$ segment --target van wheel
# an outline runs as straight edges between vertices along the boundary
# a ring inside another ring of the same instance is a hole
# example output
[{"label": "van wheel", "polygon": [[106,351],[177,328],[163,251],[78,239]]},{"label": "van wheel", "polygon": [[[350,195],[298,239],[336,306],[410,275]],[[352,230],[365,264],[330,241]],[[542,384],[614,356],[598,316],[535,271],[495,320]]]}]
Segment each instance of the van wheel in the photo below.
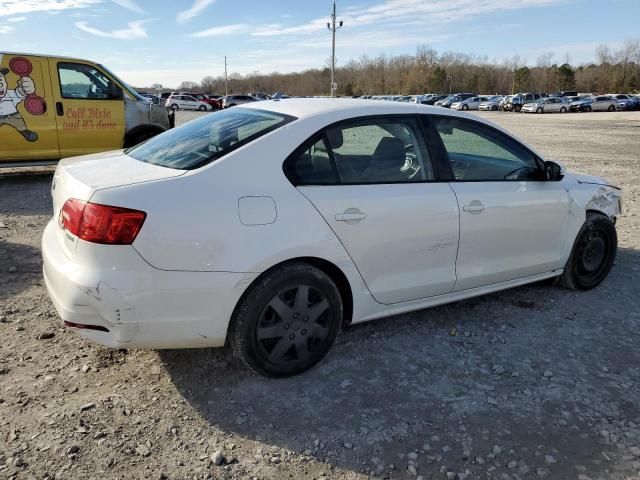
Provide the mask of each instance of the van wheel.
[{"label": "van wheel", "polygon": [[245,293],[235,310],[229,330],[230,342],[236,354],[250,368],[261,375],[273,377],[285,377],[298,374],[312,367],[324,357],[332,346],[339,331],[343,315],[343,307],[340,294],[334,282],[322,271],[307,263],[297,262],[282,265],[265,274]]},{"label": "van wheel", "polygon": [[178,110],[180,109],[179,105],[174,103],[175,104],[172,104],[170,108],[173,110]]},{"label": "van wheel", "polygon": [[124,148],[129,148],[139,144],[157,135],[157,132],[150,131],[146,131],[138,134],[126,140],[124,144]]},{"label": "van wheel", "polygon": [[207,107],[203,105],[202,104],[199,108],[200,111],[206,111],[207,109]]},{"label": "van wheel", "polygon": [[573,290],[589,290],[599,285],[608,275],[613,265],[616,256],[617,246],[617,235],[615,227],[612,221],[603,214],[589,212],[586,221],[577,236],[572,251],[560,280],[561,285]]}]

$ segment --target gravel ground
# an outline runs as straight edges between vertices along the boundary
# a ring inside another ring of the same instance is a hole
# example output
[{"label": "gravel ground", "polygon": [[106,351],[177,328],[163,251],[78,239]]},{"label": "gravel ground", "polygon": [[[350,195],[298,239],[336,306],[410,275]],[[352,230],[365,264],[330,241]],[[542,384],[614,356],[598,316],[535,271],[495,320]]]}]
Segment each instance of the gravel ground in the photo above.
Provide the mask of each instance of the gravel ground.
[{"label": "gravel ground", "polygon": [[[39,239],[51,213],[50,174],[0,176],[0,478],[123,479],[340,478],[507,479],[640,479],[640,281],[639,203],[640,113],[603,113],[529,116],[496,112],[483,115],[521,136],[548,157],[576,170],[601,175],[624,188],[624,213],[619,220],[619,255],[611,276],[598,289],[579,294],[551,286],[534,285],[353,327],[342,334],[326,359],[312,371],[292,379],[270,380],[254,376],[224,349],[169,351],[117,351],[91,345],[62,327],[42,283]],[[179,112],[179,121],[198,115]]]}]

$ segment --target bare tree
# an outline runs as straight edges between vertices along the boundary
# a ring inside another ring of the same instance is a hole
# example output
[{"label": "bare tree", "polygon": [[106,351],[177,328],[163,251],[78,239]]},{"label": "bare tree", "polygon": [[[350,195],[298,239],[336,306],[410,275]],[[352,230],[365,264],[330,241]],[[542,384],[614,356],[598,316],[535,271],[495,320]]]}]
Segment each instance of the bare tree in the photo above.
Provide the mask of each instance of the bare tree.
[{"label": "bare tree", "polygon": [[546,52],[538,57],[537,62],[537,66],[545,70],[545,92],[549,92],[550,90],[549,86],[550,74],[552,64],[552,60],[554,56],[554,52]]},{"label": "bare tree", "polygon": [[600,66],[600,76],[599,89],[600,93],[604,93],[607,89],[607,81],[608,67],[612,59],[611,51],[610,47],[606,44],[600,44],[596,49],[596,57],[598,62]]}]

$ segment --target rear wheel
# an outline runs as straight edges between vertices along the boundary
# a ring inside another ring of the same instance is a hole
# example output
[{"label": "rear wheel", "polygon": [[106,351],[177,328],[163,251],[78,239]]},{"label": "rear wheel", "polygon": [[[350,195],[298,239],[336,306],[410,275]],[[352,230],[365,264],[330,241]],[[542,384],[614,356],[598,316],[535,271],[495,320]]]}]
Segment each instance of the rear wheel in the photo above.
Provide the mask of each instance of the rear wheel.
[{"label": "rear wheel", "polygon": [[230,329],[230,340],[235,352],[251,369],[262,375],[274,377],[284,377],[301,373],[318,363],[329,351],[339,331],[343,314],[343,308],[340,293],[330,277],[312,265],[300,262],[283,265],[267,273],[252,286],[238,303]]},{"label": "rear wheel", "polygon": [[565,107],[561,107],[560,112],[561,113],[566,113],[566,111],[567,111]]},{"label": "rear wheel", "polygon": [[542,107],[538,107],[536,111],[536,113],[540,114],[543,113],[543,109]]},{"label": "rear wheel", "polygon": [[610,105],[608,108],[608,111],[611,112],[615,111],[616,109],[614,105]]},{"label": "rear wheel", "polygon": [[592,111],[592,107],[589,105],[585,107],[584,106],[584,111],[586,112],[590,112]]},{"label": "rear wheel", "polygon": [[202,106],[199,106],[199,110],[202,111],[206,111],[207,109],[208,108],[204,105],[200,105]]},{"label": "rear wheel", "polygon": [[562,285],[573,290],[589,290],[599,285],[608,275],[613,265],[617,250],[617,235],[615,227],[612,221],[604,215],[596,213],[588,213],[585,223],[578,234],[574,243],[573,249],[560,280]]},{"label": "rear wheel", "polygon": [[497,111],[498,109],[498,107],[496,106],[492,106],[491,110],[493,111]]},{"label": "rear wheel", "polygon": [[521,105],[517,105],[513,107],[516,112],[521,112],[522,108],[522,106]]},{"label": "rear wheel", "polygon": [[469,106],[465,104],[462,105],[462,110],[465,111],[469,109]]}]

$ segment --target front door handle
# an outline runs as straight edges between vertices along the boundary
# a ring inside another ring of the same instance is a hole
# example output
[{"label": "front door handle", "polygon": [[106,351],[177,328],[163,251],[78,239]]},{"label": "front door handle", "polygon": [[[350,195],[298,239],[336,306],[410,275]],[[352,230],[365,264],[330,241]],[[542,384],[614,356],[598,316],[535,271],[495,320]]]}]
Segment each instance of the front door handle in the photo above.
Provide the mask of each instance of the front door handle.
[{"label": "front door handle", "polygon": [[475,200],[470,203],[470,204],[463,206],[463,211],[471,214],[474,215],[480,214],[481,212],[485,210],[485,206],[479,201]]},{"label": "front door handle", "polygon": [[335,215],[335,220],[349,224],[357,223],[366,218],[366,213],[362,212],[358,209],[354,208],[350,208],[341,213]]},{"label": "front door handle", "polygon": [[58,116],[64,116],[64,108],[62,102],[56,102],[56,112]]}]

